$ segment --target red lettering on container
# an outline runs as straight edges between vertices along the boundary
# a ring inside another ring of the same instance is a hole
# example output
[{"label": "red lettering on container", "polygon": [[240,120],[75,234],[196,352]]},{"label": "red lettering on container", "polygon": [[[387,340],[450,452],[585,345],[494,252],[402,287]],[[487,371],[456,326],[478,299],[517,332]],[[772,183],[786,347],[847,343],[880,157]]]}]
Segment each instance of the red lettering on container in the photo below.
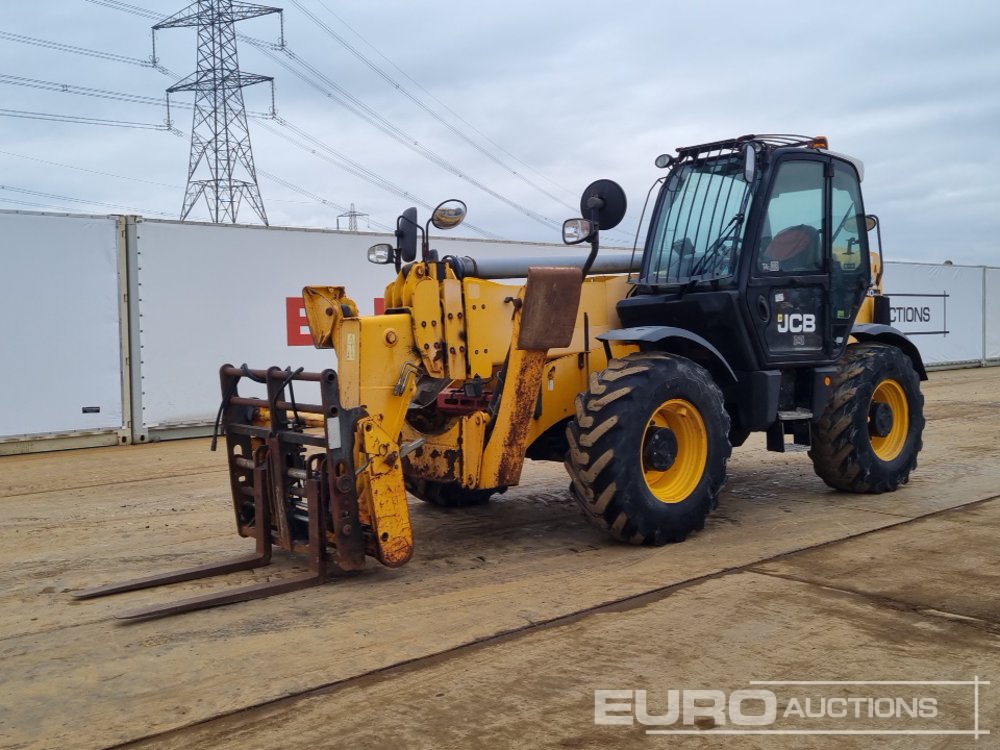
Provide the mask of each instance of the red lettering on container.
[{"label": "red lettering on container", "polygon": [[313,346],[313,341],[308,326],[308,319],[305,312],[304,301],[302,297],[286,297],[287,342],[287,346]]}]

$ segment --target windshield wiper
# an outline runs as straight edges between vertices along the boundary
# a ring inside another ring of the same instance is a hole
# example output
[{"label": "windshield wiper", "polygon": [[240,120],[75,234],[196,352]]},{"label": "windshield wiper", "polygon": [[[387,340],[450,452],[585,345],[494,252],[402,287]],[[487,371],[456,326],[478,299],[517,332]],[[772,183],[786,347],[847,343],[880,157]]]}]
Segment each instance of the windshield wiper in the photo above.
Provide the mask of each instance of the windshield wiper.
[{"label": "windshield wiper", "polygon": [[691,274],[690,286],[694,286],[700,279],[694,278],[696,276],[707,268],[710,261],[714,260],[742,225],[745,218],[744,213],[740,212],[733,216],[733,217],[723,229],[723,233],[712,245],[706,253],[695,265],[692,269]]}]

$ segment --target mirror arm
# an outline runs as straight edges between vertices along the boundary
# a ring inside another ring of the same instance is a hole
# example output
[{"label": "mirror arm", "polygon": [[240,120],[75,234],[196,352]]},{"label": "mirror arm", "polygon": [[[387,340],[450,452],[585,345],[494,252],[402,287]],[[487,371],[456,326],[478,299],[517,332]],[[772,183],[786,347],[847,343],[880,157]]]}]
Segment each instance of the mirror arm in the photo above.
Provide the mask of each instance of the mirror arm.
[{"label": "mirror arm", "polygon": [[[880,267],[876,279],[876,285],[881,286],[882,278],[885,268],[885,261],[880,226],[880,221],[876,220],[876,227]],[[870,256],[870,247],[869,250],[869,264],[871,263]]]},{"label": "mirror arm", "polygon": [[400,226],[405,217],[402,216],[398,216],[394,235],[396,239],[396,244],[392,254],[393,262],[396,272],[399,273],[401,269],[402,262],[401,258],[402,252],[402,242],[404,233]]},{"label": "mirror arm", "polygon": [[588,201],[588,208],[590,208],[590,217],[592,228],[590,239],[591,243],[591,251],[582,269],[583,278],[586,278],[597,256],[599,248],[599,226],[598,219],[600,208],[604,206],[604,201],[600,198],[596,196],[592,196]]},{"label": "mirror arm", "polygon": [[428,219],[423,228],[423,235],[421,249],[422,260],[426,263],[429,259],[430,248],[429,237],[429,229],[434,215],[429,219]]},{"label": "mirror arm", "polygon": [[582,274],[585,279],[590,269],[595,261],[598,254],[599,244],[599,232],[595,229],[591,236],[591,251],[582,269]]}]

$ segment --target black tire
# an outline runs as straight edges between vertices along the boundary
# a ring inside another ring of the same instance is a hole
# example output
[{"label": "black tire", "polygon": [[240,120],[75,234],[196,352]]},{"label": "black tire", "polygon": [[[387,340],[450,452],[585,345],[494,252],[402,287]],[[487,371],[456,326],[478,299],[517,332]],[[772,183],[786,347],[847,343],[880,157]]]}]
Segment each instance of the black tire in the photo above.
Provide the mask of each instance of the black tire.
[{"label": "black tire", "polygon": [[505,492],[507,488],[491,489],[474,489],[464,488],[456,484],[406,477],[404,481],[406,489],[418,499],[436,506],[454,508],[475,506],[487,503],[494,494]]},{"label": "black tire", "polygon": [[[813,423],[812,447],[809,452],[817,475],[832,488],[859,493],[879,493],[893,491],[907,482],[912,471],[916,469],[925,423],[919,377],[910,359],[896,346],[871,343],[851,346],[842,359],[832,385],[832,397],[820,418]],[[890,405],[891,419],[878,424],[875,408],[884,410],[879,403]]]},{"label": "black tire", "polygon": [[[703,529],[707,513],[716,507],[731,450],[728,438],[730,423],[721,392],[709,373],[690,359],[659,353],[639,353],[610,361],[606,370],[592,375],[589,390],[576,399],[576,415],[567,428],[569,448],[565,464],[572,480],[571,491],[589,520],[618,540],[634,544],[658,545],[685,540],[690,532]],[[676,426],[682,437],[668,429],[674,459],[649,455],[657,429],[654,420],[663,421],[666,426]],[[661,486],[673,476],[682,480],[675,496]],[[680,409],[673,423],[664,415]],[[653,461],[667,462],[667,468],[659,471]],[[655,483],[664,500],[655,494],[650,481]],[[700,421],[703,429],[685,427]],[[683,474],[671,475],[677,468]]]}]

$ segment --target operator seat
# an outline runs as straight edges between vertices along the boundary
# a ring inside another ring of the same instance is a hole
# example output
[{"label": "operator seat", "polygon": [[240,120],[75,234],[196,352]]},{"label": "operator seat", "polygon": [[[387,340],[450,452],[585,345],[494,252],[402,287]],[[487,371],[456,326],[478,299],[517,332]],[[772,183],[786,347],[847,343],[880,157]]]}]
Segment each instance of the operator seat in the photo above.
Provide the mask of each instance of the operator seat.
[{"label": "operator seat", "polygon": [[762,258],[766,261],[778,261],[781,271],[804,271],[811,270],[818,271],[823,268],[819,254],[820,243],[818,230],[811,226],[803,224],[786,228],[778,232],[770,241],[762,254]]}]

